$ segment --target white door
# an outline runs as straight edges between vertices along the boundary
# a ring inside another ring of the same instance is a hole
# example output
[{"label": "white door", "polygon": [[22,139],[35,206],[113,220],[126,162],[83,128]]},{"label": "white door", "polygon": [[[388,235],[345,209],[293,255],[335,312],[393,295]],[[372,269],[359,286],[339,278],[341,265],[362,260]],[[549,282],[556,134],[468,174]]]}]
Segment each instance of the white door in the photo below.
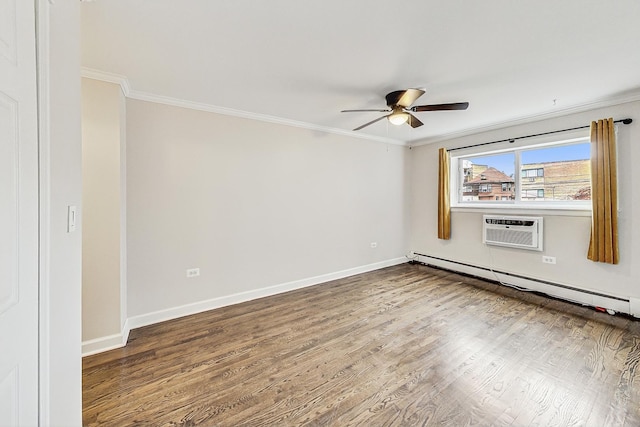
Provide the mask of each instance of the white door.
[{"label": "white door", "polygon": [[35,426],[38,422],[38,158],[35,23],[34,0],[0,0],[0,426]]}]

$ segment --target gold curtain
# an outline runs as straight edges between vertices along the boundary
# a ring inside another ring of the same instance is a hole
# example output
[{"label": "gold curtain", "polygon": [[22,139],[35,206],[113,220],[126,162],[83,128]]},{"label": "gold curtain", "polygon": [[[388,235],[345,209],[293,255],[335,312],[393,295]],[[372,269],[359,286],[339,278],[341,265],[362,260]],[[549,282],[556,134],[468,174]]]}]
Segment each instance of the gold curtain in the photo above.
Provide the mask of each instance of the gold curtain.
[{"label": "gold curtain", "polygon": [[450,169],[449,154],[445,148],[440,148],[439,153],[438,195],[438,239],[449,240],[451,232],[450,203]]},{"label": "gold curtain", "polygon": [[588,259],[598,262],[617,264],[619,259],[618,245],[617,196],[617,166],[615,132],[613,118],[591,122],[591,175],[592,197],[592,220],[591,235],[588,254]]}]

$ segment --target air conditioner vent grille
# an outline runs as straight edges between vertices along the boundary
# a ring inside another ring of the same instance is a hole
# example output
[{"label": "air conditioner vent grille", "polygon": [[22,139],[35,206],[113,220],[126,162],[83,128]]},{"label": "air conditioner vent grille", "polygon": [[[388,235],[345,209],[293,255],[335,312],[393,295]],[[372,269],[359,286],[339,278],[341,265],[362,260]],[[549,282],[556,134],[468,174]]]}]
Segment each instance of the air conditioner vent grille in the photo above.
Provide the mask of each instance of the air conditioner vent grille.
[{"label": "air conditioner vent grille", "polygon": [[533,233],[529,231],[522,231],[507,229],[487,229],[486,238],[488,241],[509,243],[510,244],[532,246],[533,244]]},{"label": "air conditioner vent grille", "polygon": [[543,217],[499,216],[483,215],[483,244],[492,245],[524,249],[542,251],[542,233]]}]

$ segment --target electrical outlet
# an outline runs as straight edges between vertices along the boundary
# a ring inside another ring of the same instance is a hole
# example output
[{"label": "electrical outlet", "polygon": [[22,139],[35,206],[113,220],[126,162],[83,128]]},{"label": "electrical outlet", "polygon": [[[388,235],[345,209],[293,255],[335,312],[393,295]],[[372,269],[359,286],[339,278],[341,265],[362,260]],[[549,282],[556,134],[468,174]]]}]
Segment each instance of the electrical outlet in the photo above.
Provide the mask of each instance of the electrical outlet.
[{"label": "electrical outlet", "polygon": [[371,245],[370,243],[371,248],[377,248],[377,242],[371,242]]},{"label": "electrical outlet", "polygon": [[544,256],[543,254],[542,258],[542,262],[544,263],[551,264],[556,264],[556,257],[548,256]]},{"label": "electrical outlet", "polygon": [[189,278],[195,277],[200,275],[200,271],[199,268],[192,268],[186,270],[186,277]]}]

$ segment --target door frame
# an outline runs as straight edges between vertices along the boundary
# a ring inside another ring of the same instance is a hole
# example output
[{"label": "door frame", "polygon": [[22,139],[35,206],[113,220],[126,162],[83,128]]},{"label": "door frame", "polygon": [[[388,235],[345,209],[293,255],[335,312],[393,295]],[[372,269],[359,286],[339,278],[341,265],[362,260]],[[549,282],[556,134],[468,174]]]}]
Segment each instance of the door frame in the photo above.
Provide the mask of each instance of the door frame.
[{"label": "door frame", "polygon": [[37,101],[38,119],[38,157],[39,165],[38,169],[39,177],[39,237],[39,276],[38,280],[39,292],[39,355],[39,382],[38,386],[39,410],[38,416],[40,426],[48,425],[50,418],[50,333],[49,329],[50,309],[50,282],[49,263],[50,246],[49,242],[50,228],[50,109],[49,95],[50,87],[49,79],[50,71],[49,56],[50,52],[49,41],[49,22],[50,6],[53,0],[33,0],[35,4],[36,30]]}]

